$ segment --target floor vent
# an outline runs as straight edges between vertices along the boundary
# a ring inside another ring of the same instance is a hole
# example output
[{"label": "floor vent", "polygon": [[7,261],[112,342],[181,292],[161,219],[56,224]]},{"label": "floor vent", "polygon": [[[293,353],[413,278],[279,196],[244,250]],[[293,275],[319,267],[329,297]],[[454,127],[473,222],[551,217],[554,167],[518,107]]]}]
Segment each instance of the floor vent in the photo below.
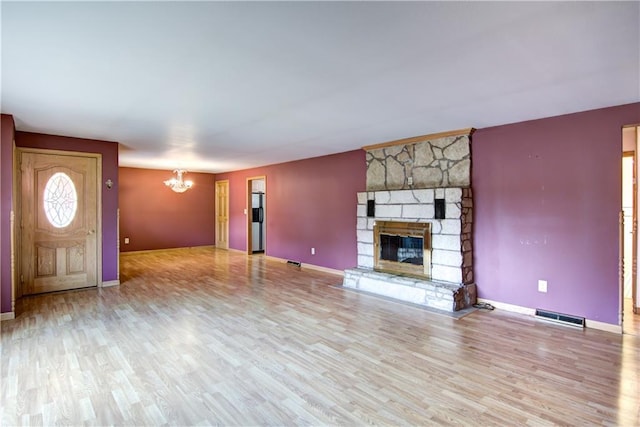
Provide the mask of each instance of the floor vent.
[{"label": "floor vent", "polygon": [[585,318],[571,315],[563,314],[545,310],[536,309],[536,316],[541,318],[545,320],[548,320],[567,325],[572,326],[580,327],[585,328]]},{"label": "floor vent", "polygon": [[287,260],[287,265],[298,267],[301,267],[301,262],[297,261],[289,260]]}]

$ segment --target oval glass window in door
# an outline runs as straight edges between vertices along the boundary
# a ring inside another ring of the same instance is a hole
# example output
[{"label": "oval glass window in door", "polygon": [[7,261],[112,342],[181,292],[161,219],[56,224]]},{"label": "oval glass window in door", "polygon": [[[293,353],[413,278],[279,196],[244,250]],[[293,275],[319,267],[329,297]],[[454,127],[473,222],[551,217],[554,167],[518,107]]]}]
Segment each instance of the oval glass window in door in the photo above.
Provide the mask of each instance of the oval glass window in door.
[{"label": "oval glass window in door", "polygon": [[57,172],[47,182],[44,189],[43,197],[45,214],[49,222],[56,228],[62,228],[67,226],[74,220],[78,205],[78,199],[76,190],[72,180],[68,175],[62,172]]}]

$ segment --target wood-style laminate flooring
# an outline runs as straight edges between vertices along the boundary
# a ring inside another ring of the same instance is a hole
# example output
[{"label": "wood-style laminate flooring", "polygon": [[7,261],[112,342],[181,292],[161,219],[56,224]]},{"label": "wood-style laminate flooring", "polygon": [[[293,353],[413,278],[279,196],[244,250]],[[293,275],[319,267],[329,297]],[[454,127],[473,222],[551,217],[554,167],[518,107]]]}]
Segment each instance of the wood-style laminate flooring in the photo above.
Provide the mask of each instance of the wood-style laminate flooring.
[{"label": "wood-style laminate flooring", "polygon": [[307,269],[298,269],[264,257],[208,248],[122,255],[120,287],[74,291],[24,298],[19,302],[16,320],[2,322],[1,393],[1,425],[503,425],[612,425],[631,426],[640,424],[640,341],[634,336],[565,327],[499,311],[477,311],[457,320],[406,305],[331,287],[342,282],[339,276]]}]

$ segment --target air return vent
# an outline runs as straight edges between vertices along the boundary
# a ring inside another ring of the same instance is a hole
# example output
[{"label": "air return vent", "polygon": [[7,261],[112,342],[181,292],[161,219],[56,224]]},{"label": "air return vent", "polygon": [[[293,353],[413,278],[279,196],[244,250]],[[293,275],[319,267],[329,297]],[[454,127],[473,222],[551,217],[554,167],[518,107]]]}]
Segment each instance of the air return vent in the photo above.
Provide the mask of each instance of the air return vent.
[{"label": "air return vent", "polygon": [[296,267],[301,267],[301,262],[297,261],[289,260],[287,260],[287,265],[293,266]]},{"label": "air return vent", "polygon": [[585,318],[566,314],[558,313],[546,310],[536,309],[536,316],[544,320],[548,320],[566,325],[585,328]]}]

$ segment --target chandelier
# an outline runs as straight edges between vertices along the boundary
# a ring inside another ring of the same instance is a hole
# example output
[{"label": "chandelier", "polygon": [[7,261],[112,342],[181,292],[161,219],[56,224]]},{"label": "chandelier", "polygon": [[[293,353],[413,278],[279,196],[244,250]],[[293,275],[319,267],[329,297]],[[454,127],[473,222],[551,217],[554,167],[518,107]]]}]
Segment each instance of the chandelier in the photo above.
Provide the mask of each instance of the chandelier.
[{"label": "chandelier", "polygon": [[178,169],[173,171],[177,176],[177,178],[173,178],[164,181],[164,184],[172,189],[174,192],[181,193],[185,192],[193,186],[193,182],[189,180],[183,180],[183,175],[188,172],[184,170]]}]

